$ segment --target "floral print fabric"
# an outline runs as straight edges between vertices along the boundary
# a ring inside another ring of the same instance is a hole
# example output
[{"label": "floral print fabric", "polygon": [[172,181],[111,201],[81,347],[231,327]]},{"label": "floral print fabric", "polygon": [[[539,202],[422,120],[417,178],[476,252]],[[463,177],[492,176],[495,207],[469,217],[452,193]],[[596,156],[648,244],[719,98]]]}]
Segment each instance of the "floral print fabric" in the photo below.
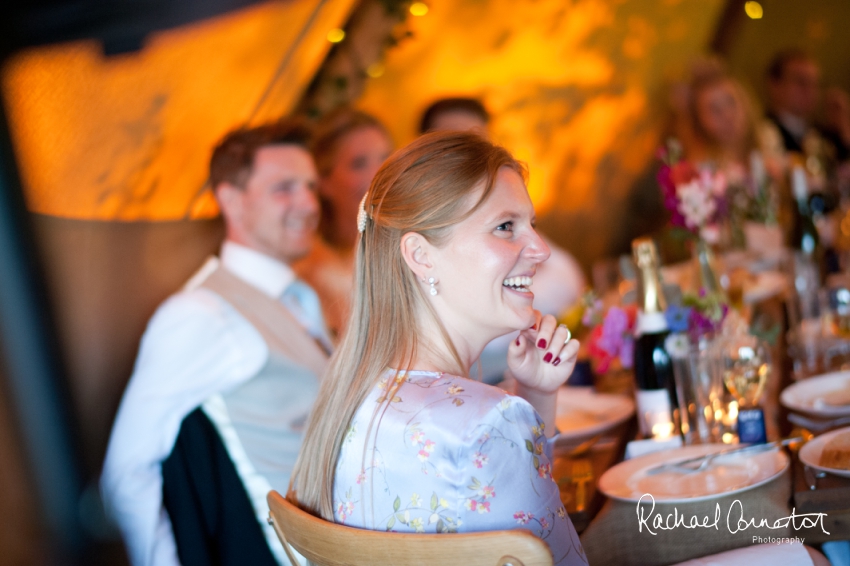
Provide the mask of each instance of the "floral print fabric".
[{"label": "floral print fabric", "polygon": [[489,385],[456,376],[427,372],[408,372],[397,376],[389,370],[356,413],[344,438],[336,470],[334,490],[335,521],[351,526],[384,531],[434,533],[475,532],[520,528],[528,530],[548,543],[557,565],[578,565],[587,563],[577,535],[561,501],[558,488],[551,476],[551,440],[545,437],[544,424],[526,401]]}]

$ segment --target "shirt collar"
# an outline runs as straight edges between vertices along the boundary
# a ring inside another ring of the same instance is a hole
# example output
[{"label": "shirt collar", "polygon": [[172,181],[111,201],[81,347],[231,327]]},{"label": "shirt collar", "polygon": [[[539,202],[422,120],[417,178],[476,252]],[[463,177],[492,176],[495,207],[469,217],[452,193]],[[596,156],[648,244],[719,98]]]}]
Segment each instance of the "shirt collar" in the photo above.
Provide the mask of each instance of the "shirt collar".
[{"label": "shirt collar", "polygon": [[220,256],[222,265],[235,275],[272,297],[279,298],[287,287],[295,280],[295,274],[289,266],[278,260],[251,248],[227,240],[223,243]]},{"label": "shirt collar", "polygon": [[807,131],[808,127],[805,119],[796,116],[787,112],[777,112],[777,118],[781,125],[799,141],[803,138]]}]

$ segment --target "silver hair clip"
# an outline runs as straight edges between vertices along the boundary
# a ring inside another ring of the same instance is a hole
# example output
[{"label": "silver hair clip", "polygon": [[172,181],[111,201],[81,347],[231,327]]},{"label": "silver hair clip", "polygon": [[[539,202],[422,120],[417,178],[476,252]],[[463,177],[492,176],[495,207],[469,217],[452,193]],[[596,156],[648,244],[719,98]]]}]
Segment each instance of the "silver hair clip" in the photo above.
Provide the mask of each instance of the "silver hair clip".
[{"label": "silver hair clip", "polygon": [[365,230],[368,216],[365,210],[365,204],[368,193],[366,193],[361,200],[358,211],[357,219],[357,223],[358,231],[362,234]]}]

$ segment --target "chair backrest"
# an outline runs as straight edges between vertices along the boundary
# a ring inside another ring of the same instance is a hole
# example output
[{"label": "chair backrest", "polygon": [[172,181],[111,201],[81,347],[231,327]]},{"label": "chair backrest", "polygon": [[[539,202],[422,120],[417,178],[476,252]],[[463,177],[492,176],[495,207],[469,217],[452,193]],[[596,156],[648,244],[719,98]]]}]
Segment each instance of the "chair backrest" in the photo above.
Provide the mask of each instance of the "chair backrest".
[{"label": "chair backrest", "polygon": [[528,531],[523,529],[459,534],[422,534],[390,533],[353,528],[322,520],[300,509],[275,491],[271,491],[267,497],[270,510],[270,520],[288,555],[295,562],[290,546],[317,566],[408,566],[428,564],[463,564],[471,566],[553,566],[553,559],[547,544]]}]

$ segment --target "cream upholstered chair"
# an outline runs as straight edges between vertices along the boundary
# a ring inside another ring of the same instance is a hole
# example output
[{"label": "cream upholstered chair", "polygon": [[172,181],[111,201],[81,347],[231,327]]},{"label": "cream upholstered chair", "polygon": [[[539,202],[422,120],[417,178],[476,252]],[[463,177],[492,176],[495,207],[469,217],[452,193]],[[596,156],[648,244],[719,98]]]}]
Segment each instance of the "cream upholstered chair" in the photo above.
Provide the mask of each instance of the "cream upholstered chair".
[{"label": "cream upholstered chair", "polygon": [[291,551],[292,547],[317,566],[408,566],[430,564],[462,564],[472,566],[552,566],[554,560],[546,543],[524,529],[446,535],[391,533],[352,528],[322,520],[300,509],[275,491],[271,491],[267,498],[270,510],[269,518],[291,561],[298,563]]}]

